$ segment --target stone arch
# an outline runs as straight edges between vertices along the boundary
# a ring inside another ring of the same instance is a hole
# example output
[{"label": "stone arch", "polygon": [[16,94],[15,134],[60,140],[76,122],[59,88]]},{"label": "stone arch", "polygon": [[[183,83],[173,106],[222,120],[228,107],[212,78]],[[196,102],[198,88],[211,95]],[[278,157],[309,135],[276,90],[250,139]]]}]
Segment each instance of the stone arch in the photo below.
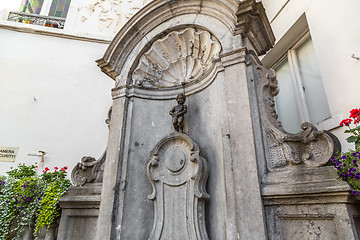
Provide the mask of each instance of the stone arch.
[{"label": "stone arch", "polygon": [[[122,69],[127,62],[130,61],[129,57],[137,45],[143,41],[148,42],[156,35],[167,29],[181,24],[196,25],[202,25],[208,23],[215,25],[221,24],[223,27],[214,29],[214,33],[222,31],[229,34],[214,34],[219,38],[225,35],[230,35],[235,32],[236,17],[236,13],[239,3],[235,0],[207,2],[199,1],[194,1],[182,2],[161,0],[151,2],[137,13],[120,31],[115,37],[105,53],[103,58],[97,61],[104,72],[114,79],[119,75],[123,73]],[[210,25],[209,29],[213,28]]]},{"label": "stone arch", "polygon": [[[124,96],[136,96],[149,99],[173,99],[178,94],[183,91],[188,95],[198,92],[207,87],[221,68],[221,66],[213,66],[211,74],[201,81],[181,89],[181,87],[169,89],[164,89],[160,88],[160,91],[154,91],[150,92],[139,88],[133,83],[132,74],[140,58],[151,46],[155,42],[170,33],[179,30],[183,30],[187,28],[191,28],[208,32],[220,45],[221,53],[233,51],[243,45],[241,36],[234,34],[235,30],[235,23],[234,14],[222,15],[226,10],[219,0],[218,5],[214,5],[211,9],[203,8],[195,2],[191,6],[187,6],[189,12],[185,15],[182,11],[177,14],[169,15],[167,19],[157,25],[158,18],[155,16],[147,21],[152,22],[151,27],[135,28],[136,24],[131,28],[125,25],[125,29],[121,30],[114,39],[107,50],[103,58],[97,61],[102,70],[116,81],[113,93],[113,98]],[[140,12],[136,19],[140,22],[147,18],[150,10],[146,8]],[[223,45],[222,41],[233,42],[233,47],[228,44]],[[219,57],[220,51],[218,53],[214,62],[219,62]],[[216,13],[215,17],[210,15],[211,10]],[[169,7],[167,11],[172,10]],[[219,12],[222,8],[223,12]]]}]

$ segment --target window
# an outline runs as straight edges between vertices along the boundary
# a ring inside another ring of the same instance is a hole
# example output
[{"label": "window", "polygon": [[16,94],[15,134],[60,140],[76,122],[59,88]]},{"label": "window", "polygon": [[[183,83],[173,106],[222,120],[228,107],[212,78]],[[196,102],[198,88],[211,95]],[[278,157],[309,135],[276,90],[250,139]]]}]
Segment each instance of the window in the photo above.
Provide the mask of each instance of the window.
[{"label": "window", "polygon": [[23,1],[20,7],[19,11],[27,13],[40,14],[41,8],[43,4],[43,0],[23,0]]},{"label": "window", "polygon": [[330,111],[322,80],[316,58],[311,38],[309,33],[306,33],[292,48],[288,49],[284,57],[276,64],[274,68],[276,72],[280,90],[279,94],[275,98],[275,103],[277,112],[279,116],[279,120],[282,124],[285,130],[291,133],[295,133],[301,131],[300,125],[304,122],[310,122],[315,125],[331,117]]},{"label": "window", "polygon": [[71,0],[53,0],[51,6],[50,5],[50,10],[48,15],[51,16],[66,18],[67,14],[69,9],[70,3]]},{"label": "window", "polygon": [[19,10],[19,12],[15,11],[11,11],[8,17],[8,21],[19,22],[30,24],[38,25],[56,28],[64,28],[65,20],[69,10],[71,0],[22,0]]},{"label": "window", "polygon": [[71,0],[23,0],[19,10],[21,12],[51,16],[57,17],[66,18],[69,9],[70,3]]}]

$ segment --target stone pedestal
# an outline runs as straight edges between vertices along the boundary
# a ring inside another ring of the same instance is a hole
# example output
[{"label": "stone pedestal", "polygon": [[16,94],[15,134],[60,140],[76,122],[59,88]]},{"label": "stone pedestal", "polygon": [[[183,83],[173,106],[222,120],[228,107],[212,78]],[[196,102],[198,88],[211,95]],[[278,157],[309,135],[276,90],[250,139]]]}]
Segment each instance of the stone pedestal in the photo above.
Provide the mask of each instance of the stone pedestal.
[{"label": "stone pedestal", "polygon": [[71,187],[66,194],[61,198],[60,202],[60,206],[62,210],[61,217],[57,239],[61,240],[74,239],[81,239],[88,240],[95,239],[96,233],[96,229],[98,214],[99,216],[100,198],[102,184],[96,183],[86,184],[83,186]]}]

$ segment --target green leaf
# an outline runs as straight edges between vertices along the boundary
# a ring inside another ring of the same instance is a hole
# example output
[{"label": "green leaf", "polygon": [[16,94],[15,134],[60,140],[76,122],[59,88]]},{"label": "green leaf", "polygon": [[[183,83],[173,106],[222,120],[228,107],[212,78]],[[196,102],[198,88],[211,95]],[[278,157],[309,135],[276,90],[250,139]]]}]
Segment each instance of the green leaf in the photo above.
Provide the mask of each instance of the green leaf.
[{"label": "green leaf", "polygon": [[360,147],[360,140],[359,140],[355,142],[355,146],[358,147]]},{"label": "green leaf", "polygon": [[350,130],[348,129],[343,132],[345,133],[350,133]]},{"label": "green leaf", "polygon": [[346,141],[350,143],[355,142],[359,139],[358,138],[357,136],[351,136],[347,138],[346,137]]}]

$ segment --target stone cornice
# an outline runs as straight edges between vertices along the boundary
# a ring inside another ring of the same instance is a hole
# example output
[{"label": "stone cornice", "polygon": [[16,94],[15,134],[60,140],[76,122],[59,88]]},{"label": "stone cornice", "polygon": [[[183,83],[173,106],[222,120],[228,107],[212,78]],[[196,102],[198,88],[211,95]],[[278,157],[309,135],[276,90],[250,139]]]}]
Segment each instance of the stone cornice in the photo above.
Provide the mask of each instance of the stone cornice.
[{"label": "stone cornice", "polygon": [[240,34],[248,39],[254,48],[254,49],[258,55],[262,55],[266,53],[272,47],[275,42],[275,38],[271,29],[271,27],[266,16],[265,11],[261,3],[256,3],[253,1],[245,1],[240,5],[239,9],[236,14],[237,18],[236,28],[235,33]]},{"label": "stone cornice", "polygon": [[278,205],[283,205],[304,204],[325,204],[348,203],[352,203],[357,200],[347,191],[342,191],[340,190],[336,192],[311,193],[303,194],[276,195],[263,196],[264,204],[265,206]]},{"label": "stone cornice", "polygon": [[221,59],[221,62],[224,68],[225,67],[230,66],[236,64],[240,62],[245,62],[246,56],[246,52],[247,52],[246,48],[241,48],[234,51],[223,53],[220,55]]}]

